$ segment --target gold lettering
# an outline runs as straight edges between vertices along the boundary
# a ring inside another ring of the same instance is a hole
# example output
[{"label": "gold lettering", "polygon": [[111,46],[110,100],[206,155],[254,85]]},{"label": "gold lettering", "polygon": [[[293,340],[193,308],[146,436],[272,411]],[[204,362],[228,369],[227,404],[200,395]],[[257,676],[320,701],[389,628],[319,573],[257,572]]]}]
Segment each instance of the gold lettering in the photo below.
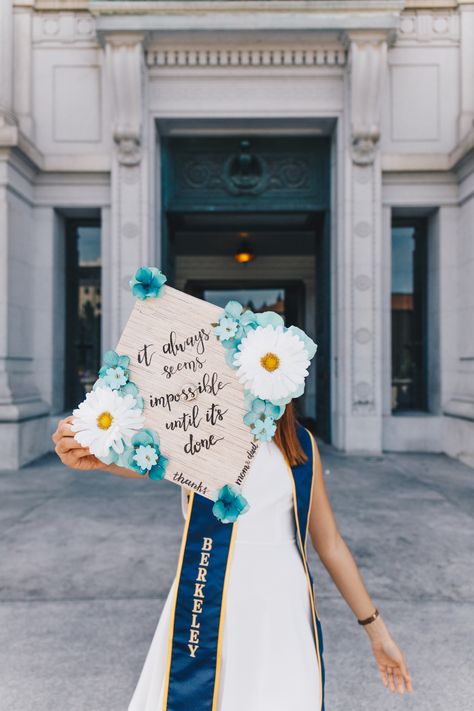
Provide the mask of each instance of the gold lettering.
[{"label": "gold lettering", "polygon": [[201,552],[201,555],[200,566],[207,566],[209,563],[210,554],[209,553]]},{"label": "gold lettering", "polygon": [[188,644],[188,647],[190,651],[190,656],[194,658],[195,658],[195,654],[197,650],[199,645],[195,644],[196,645],[191,644]]},{"label": "gold lettering", "polygon": [[205,537],[204,536],[203,541],[202,550],[205,551],[211,550],[213,542],[211,538]]},{"label": "gold lettering", "polygon": [[202,611],[202,607],[203,603],[202,600],[194,598],[193,599],[193,608],[192,612],[195,613],[201,613]]},{"label": "gold lettering", "polygon": [[190,636],[189,643],[193,644],[199,642],[199,631],[196,629],[190,629]]},{"label": "gold lettering", "polygon": [[205,568],[200,567],[198,570],[198,575],[196,579],[197,581],[206,583],[207,569]]},{"label": "gold lettering", "polygon": [[194,612],[192,615],[192,620],[191,627],[194,628],[198,628],[200,627],[200,623],[197,622],[197,616]]},{"label": "gold lettering", "polygon": [[195,590],[194,595],[195,597],[204,598],[204,595],[203,590],[204,584],[200,583],[195,583]]}]

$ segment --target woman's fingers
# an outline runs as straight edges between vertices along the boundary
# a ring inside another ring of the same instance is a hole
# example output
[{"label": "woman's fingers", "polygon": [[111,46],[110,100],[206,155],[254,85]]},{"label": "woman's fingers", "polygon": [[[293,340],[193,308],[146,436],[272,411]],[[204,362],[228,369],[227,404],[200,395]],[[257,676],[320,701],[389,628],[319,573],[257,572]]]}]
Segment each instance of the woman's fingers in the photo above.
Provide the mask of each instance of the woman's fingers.
[{"label": "woman's fingers", "polygon": [[402,656],[399,666],[399,671],[402,681],[402,685],[404,682],[406,689],[410,692],[412,692],[411,678],[406,665],[404,658]]},{"label": "woman's fingers", "polygon": [[388,687],[388,680],[385,668],[379,667],[379,671],[382,682],[387,689]]},{"label": "woman's fingers", "polygon": [[403,678],[401,673],[399,669],[395,669],[394,674],[395,679],[398,692],[401,694],[403,694],[405,690],[404,687]]},{"label": "woman's fingers", "polygon": [[59,455],[59,453],[67,453],[68,451],[81,448],[81,444],[71,436],[63,436],[57,441],[56,446],[56,451]]},{"label": "woman's fingers", "polygon": [[389,667],[387,667],[387,672],[388,684],[389,688],[393,693],[395,690],[395,686],[393,674],[393,669]]},{"label": "woman's fingers", "polygon": [[59,422],[56,431],[52,434],[52,439],[55,444],[63,437],[67,436],[72,438],[74,435],[71,428],[73,417],[69,416]]}]

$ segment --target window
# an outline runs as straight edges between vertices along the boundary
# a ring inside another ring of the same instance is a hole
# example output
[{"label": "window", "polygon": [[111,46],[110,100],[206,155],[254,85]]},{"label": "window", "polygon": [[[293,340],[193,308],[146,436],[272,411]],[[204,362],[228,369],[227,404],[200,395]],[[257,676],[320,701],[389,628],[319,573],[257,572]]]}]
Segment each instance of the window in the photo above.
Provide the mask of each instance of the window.
[{"label": "window", "polygon": [[97,372],[100,366],[101,352],[101,233],[99,220],[69,220],[66,225],[66,359],[65,382],[65,408],[71,409],[84,399],[86,393],[90,391],[97,377]]},{"label": "window", "polygon": [[425,219],[397,219],[392,222],[392,246],[391,315],[392,357],[392,411],[397,412],[427,409],[427,390],[426,345],[427,319],[426,315],[427,295],[427,224]]}]

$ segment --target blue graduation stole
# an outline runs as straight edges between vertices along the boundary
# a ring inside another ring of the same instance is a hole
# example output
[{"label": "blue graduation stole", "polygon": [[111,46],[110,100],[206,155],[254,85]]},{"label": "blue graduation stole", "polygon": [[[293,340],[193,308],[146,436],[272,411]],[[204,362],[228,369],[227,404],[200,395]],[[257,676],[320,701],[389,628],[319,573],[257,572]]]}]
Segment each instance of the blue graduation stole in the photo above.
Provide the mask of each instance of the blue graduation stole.
[{"label": "blue graduation stole", "polygon": [[[180,551],[169,641],[168,660],[162,711],[216,711],[219,685],[221,646],[228,578],[237,524],[222,524],[212,513],[213,502],[191,492],[188,502],[188,509]],[[307,579],[311,606],[317,668],[319,672],[321,694],[319,710],[324,711],[324,671],[322,629],[316,612],[312,580],[306,559],[306,544],[313,482],[314,439],[304,427],[298,427],[298,437],[307,457],[306,463],[293,467],[288,467],[292,480],[297,544]]]}]

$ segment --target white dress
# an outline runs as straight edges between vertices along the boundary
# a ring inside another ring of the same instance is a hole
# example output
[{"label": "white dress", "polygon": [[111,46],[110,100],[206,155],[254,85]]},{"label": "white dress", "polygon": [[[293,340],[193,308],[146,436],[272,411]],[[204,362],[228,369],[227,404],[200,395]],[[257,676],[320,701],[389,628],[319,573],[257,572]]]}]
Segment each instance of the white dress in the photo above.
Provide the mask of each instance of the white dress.
[{"label": "white dress", "polygon": [[[290,711],[315,711],[320,697],[320,680],[313,636],[307,579],[295,539],[291,475],[277,446],[271,442],[261,444],[242,490],[251,507],[238,520],[228,585],[223,638],[218,703],[218,711]],[[169,593],[128,711],[162,711],[164,677],[167,664],[168,638],[175,581]]]}]

